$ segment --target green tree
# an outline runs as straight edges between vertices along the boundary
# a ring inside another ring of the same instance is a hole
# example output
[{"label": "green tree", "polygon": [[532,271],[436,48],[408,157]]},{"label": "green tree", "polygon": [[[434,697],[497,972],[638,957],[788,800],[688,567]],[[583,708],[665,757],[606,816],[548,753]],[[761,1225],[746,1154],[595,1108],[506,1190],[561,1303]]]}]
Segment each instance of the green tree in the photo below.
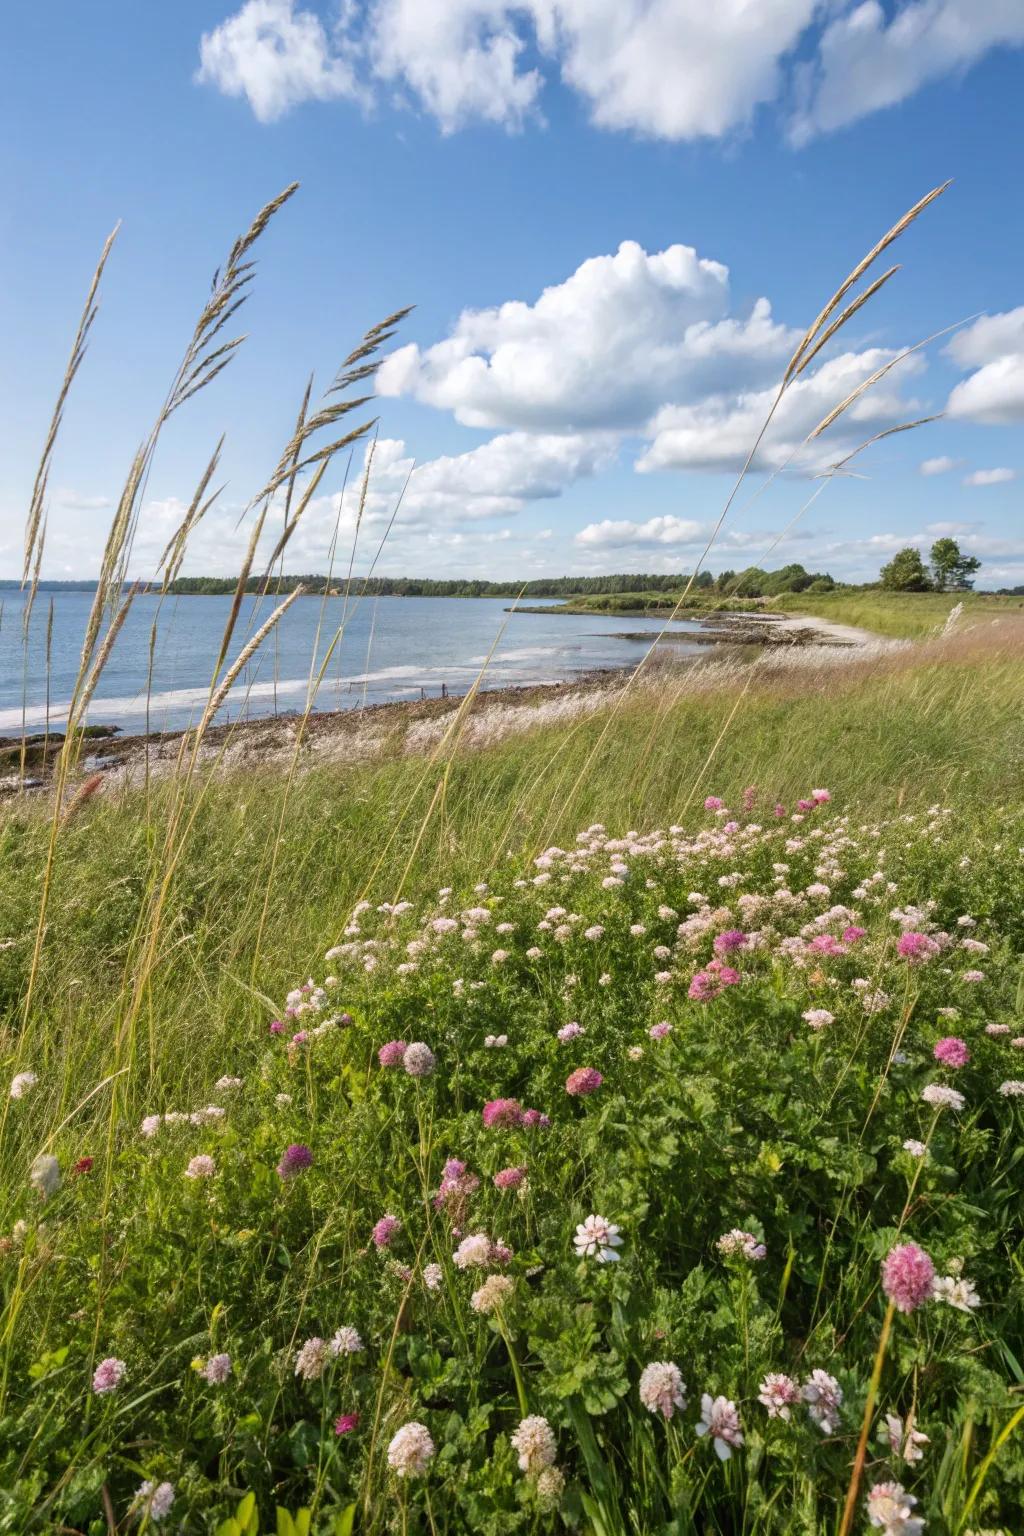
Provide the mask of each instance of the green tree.
[{"label": "green tree", "polygon": [[931,589],[932,583],[919,551],[911,546],[898,551],[890,562],[880,570],[880,583],[886,590],[907,591],[923,591]]},{"label": "green tree", "polygon": [[935,586],[941,591],[950,590],[969,590],[973,585],[973,575],[980,567],[981,562],[975,557],[962,554],[958,543],[950,537],[944,537],[937,540],[932,546],[930,554],[932,574]]}]

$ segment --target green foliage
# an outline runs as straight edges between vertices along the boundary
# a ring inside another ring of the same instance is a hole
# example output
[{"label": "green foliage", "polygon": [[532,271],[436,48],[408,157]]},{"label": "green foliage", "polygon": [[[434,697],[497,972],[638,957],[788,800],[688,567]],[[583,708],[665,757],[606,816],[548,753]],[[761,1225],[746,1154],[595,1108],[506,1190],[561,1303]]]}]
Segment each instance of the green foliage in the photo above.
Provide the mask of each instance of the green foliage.
[{"label": "green foliage", "polygon": [[932,546],[930,553],[931,568],[934,584],[939,591],[954,590],[969,590],[973,585],[973,576],[980,569],[981,563],[976,557],[964,555],[956,541],[949,537],[939,538]]},{"label": "green foliage", "polygon": [[883,589],[900,592],[916,592],[930,590],[932,583],[919,551],[914,547],[907,547],[898,551],[888,563],[882,567],[879,576],[880,583]]}]

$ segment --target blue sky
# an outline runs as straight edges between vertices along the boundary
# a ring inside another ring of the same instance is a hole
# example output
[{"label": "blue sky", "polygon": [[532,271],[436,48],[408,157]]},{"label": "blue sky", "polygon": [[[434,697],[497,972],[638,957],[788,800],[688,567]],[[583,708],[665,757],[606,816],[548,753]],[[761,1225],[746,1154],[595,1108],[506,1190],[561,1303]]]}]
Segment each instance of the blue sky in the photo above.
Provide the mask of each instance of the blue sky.
[{"label": "blue sky", "polygon": [[[1020,502],[1024,413],[1024,284],[1021,279],[1024,7],[1019,0],[765,1],[645,0],[248,0],[152,6],[97,0],[88,6],[20,7],[7,19],[0,255],[0,576],[20,575],[21,531],[36,459],[93,263],[110,228],[122,220],[89,353],[69,405],[51,477],[46,575],[95,575],[112,503],[163,395],[216,266],[255,210],[294,178],[303,185],[261,244],[258,279],[244,318],[249,339],[232,366],[170,424],[159,450],[136,543],[137,574],[148,575],[220,432],[227,432],[221,500],[197,535],[185,569],[232,573],[248,535],[238,519],[286,440],[309,371],[324,385],[364,328],[401,304],[416,305],[381,376],[380,436],[358,563],[370,559],[411,468],[409,490],[377,569],[422,574],[530,575],[693,567],[797,336],[859,256],[924,191],[951,176],[955,184],[898,245],[902,271],[794,393],[707,562],[712,569],[793,560],[849,578],[871,577],[893,548],[951,531],[984,559],[983,585],[1024,582]],[[346,550],[355,512],[338,464],[312,505],[286,564],[322,570],[338,513]],[[970,317],[980,317],[895,369],[845,422],[808,449],[802,439],[825,411],[894,352]],[[883,426],[945,409],[944,420],[880,444],[859,463],[863,479],[832,480],[777,547],[770,548],[820,483],[812,475]]]}]

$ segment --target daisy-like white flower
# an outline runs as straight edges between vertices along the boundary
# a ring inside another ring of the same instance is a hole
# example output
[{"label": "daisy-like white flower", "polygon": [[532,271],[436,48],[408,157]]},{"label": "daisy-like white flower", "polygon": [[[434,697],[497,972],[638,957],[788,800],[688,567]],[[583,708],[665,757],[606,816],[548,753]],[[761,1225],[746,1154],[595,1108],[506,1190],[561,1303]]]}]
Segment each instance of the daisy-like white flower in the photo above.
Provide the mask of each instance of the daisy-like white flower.
[{"label": "daisy-like white flower", "polygon": [[901,1417],[895,1414],[886,1413],[884,1424],[879,1427],[879,1438],[887,1442],[893,1456],[910,1464],[916,1463],[923,1459],[924,1451],[920,1448],[929,1443],[929,1437],[915,1428],[913,1418],[908,1419],[905,1426]]},{"label": "daisy-like white flower", "polygon": [[788,1421],[792,1418],[792,1407],[801,1401],[801,1389],[794,1379],[783,1373],[768,1373],[759,1385],[759,1401],[767,1410],[770,1418],[778,1418]]},{"label": "daisy-like white flower", "polygon": [[964,1313],[969,1313],[980,1306],[980,1297],[971,1280],[958,1275],[948,1275],[934,1278],[932,1286],[932,1297],[935,1301],[944,1303]]},{"label": "daisy-like white flower", "polygon": [[701,1419],[696,1428],[697,1437],[711,1436],[716,1454],[722,1461],[729,1459],[734,1449],[742,1446],[744,1439],[735,1403],[723,1396],[713,1398],[706,1392],[701,1398]]},{"label": "daisy-like white flower", "polygon": [[843,1399],[843,1392],[837,1380],[822,1369],[815,1369],[802,1386],[802,1396],[808,1407],[808,1416],[826,1434],[833,1433],[838,1426],[840,1418],[839,1409]]},{"label": "daisy-like white flower", "polygon": [[919,1536],[924,1528],[924,1520],[912,1514],[918,1500],[912,1495],[908,1494],[899,1482],[886,1482],[872,1486],[867,1496],[867,1511],[870,1525],[885,1532],[887,1536]]},{"label": "daisy-like white flower", "polygon": [[620,1258],[620,1254],[614,1250],[623,1245],[619,1227],[602,1216],[590,1214],[583,1223],[577,1225],[574,1242],[578,1257],[594,1257],[599,1262],[617,1262]]}]

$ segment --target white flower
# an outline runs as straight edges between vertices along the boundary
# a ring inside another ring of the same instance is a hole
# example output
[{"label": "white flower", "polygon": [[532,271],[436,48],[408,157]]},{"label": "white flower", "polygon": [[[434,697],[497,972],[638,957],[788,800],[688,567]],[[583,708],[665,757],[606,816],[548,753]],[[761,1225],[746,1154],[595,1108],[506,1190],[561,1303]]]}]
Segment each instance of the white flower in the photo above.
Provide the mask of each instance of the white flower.
[{"label": "white flower", "polygon": [[305,1381],[317,1380],[322,1374],[328,1356],[328,1345],[321,1337],[312,1337],[303,1343],[297,1354],[295,1366],[295,1375]]},{"label": "white flower", "polygon": [[153,1137],[159,1129],[164,1117],[158,1113],[144,1117],[141,1123],[140,1130],[142,1135],[148,1139]]},{"label": "white flower", "polygon": [[935,1083],[929,1083],[923,1088],[921,1096],[922,1100],[937,1108],[949,1108],[959,1111],[964,1107],[965,1102],[964,1095],[954,1089],[943,1084]]},{"label": "white flower", "polygon": [[740,1229],[732,1229],[717,1240],[716,1246],[721,1254],[726,1257],[741,1257],[751,1261],[759,1261],[765,1259],[767,1252],[765,1245],[757,1240],[755,1235]]},{"label": "white flower", "polygon": [[926,1156],[928,1150],[926,1144],[914,1138],[909,1138],[903,1142],[902,1146],[904,1151],[915,1158],[922,1158]]},{"label": "white flower", "polygon": [[538,1415],[530,1415],[522,1420],[510,1437],[512,1446],[518,1452],[518,1463],[521,1470],[529,1476],[536,1476],[545,1468],[553,1465],[556,1454],[555,1436],[547,1419]]},{"label": "white flower", "polygon": [[834,1432],[839,1423],[839,1408],[843,1400],[843,1392],[837,1380],[822,1369],[814,1369],[801,1390],[803,1397],[808,1406],[808,1415],[826,1435]]},{"label": "white flower", "polygon": [[439,1289],[443,1280],[443,1270],[441,1265],[436,1263],[429,1263],[423,1268],[422,1276],[424,1284],[429,1291],[435,1291]]},{"label": "white flower", "polygon": [[722,1396],[712,1399],[709,1393],[703,1393],[701,1401],[701,1419],[696,1428],[697,1437],[711,1435],[717,1456],[723,1461],[729,1459],[733,1449],[742,1446],[743,1438],[738,1413],[734,1402]]},{"label": "white flower", "polygon": [[924,1528],[924,1520],[911,1514],[918,1499],[906,1492],[898,1482],[887,1482],[873,1486],[867,1495],[867,1512],[871,1526],[882,1529],[886,1536],[919,1536]]},{"label": "white flower", "polygon": [[360,1335],[356,1329],[350,1326],[342,1326],[335,1333],[330,1342],[329,1348],[331,1355],[336,1357],[345,1354],[355,1354],[363,1351],[364,1345]]},{"label": "white flower", "polygon": [[514,1291],[514,1281],[508,1277],[497,1273],[487,1277],[482,1286],[471,1295],[471,1306],[477,1313],[488,1314],[496,1310],[506,1303]]},{"label": "white flower", "polygon": [[145,1480],[136,1492],[136,1502],[147,1514],[149,1519],[154,1522],[161,1522],[171,1510],[175,1497],[174,1485],[166,1481],[156,1484],[150,1480]]},{"label": "white flower", "polygon": [[535,1489],[538,1503],[542,1511],[550,1512],[556,1509],[560,1503],[565,1484],[565,1477],[559,1467],[553,1465],[543,1469],[536,1478]]},{"label": "white flower", "polygon": [[574,1241],[577,1254],[580,1258],[587,1257],[595,1257],[598,1262],[617,1262],[621,1256],[614,1250],[623,1245],[618,1226],[609,1222],[602,1216],[592,1214],[582,1223],[577,1225]]},{"label": "white flower", "polygon": [[19,1100],[25,1097],[38,1081],[37,1074],[31,1071],[25,1071],[15,1075],[11,1082],[9,1093],[10,1099]]},{"label": "white flower", "polygon": [[801,1400],[801,1392],[797,1382],[784,1373],[767,1373],[759,1386],[759,1401],[767,1410],[770,1418],[779,1418],[788,1422],[791,1418],[792,1407]]},{"label": "white flower", "polygon": [[999,1089],[999,1093],[1005,1097],[1015,1097],[1024,1096],[1024,1081],[1018,1080],[1007,1080],[1000,1084]]},{"label": "white flower", "polygon": [[478,1233],[465,1237],[454,1252],[453,1261],[456,1267],[461,1270],[473,1267],[486,1267],[491,1261],[492,1244],[490,1238],[484,1233]]},{"label": "white flower", "polygon": [[215,1175],[216,1167],[214,1158],[207,1154],[200,1154],[191,1159],[185,1171],[185,1177],[195,1180],[209,1178]]},{"label": "white flower", "polygon": [[432,1074],[436,1064],[436,1059],[430,1047],[421,1042],[414,1042],[406,1047],[403,1057],[403,1065],[406,1072],[411,1076],[418,1078],[423,1078]]},{"label": "white flower", "polygon": [[34,1160],[29,1172],[29,1182],[43,1199],[48,1199],[59,1189],[61,1182],[60,1166],[57,1158],[48,1154],[42,1154]]},{"label": "white flower", "polygon": [[687,1403],[685,1395],[685,1385],[678,1366],[671,1362],[651,1362],[644,1369],[640,1376],[638,1388],[641,1403],[651,1413],[661,1413],[665,1419],[672,1419],[675,1409],[685,1410]]},{"label": "white flower", "polygon": [[388,1463],[399,1477],[424,1476],[435,1453],[434,1443],[426,1427],[417,1421],[411,1421],[400,1428],[390,1442],[387,1452]]},{"label": "white flower", "polygon": [[218,1079],[214,1086],[221,1091],[231,1091],[239,1089],[243,1086],[243,1080],[241,1077],[225,1075]]},{"label": "white flower", "polygon": [[207,1360],[200,1373],[207,1382],[214,1385],[220,1385],[226,1382],[231,1373],[232,1367],[231,1356],[226,1353],[219,1353],[212,1356]]},{"label": "white flower", "polygon": [[908,1463],[915,1463],[923,1459],[924,1451],[920,1448],[929,1443],[929,1437],[913,1427],[913,1418],[908,1420],[905,1428],[902,1418],[894,1414],[886,1413],[884,1425],[879,1428],[879,1438],[887,1440],[892,1454]]},{"label": "white flower", "polygon": [[500,1035],[489,1035],[485,1038],[484,1043],[485,1047],[491,1049],[500,1049],[506,1047],[508,1043],[508,1036],[504,1034]]},{"label": "white flower", "polygon": [[971,1280],[958,1275],[951,1275],[936,1277],[933,1282],[932,1295],[934,1300],[945,1303],[962,1312],[968,1313],[980,1306],[980,1298]]},{"label": "white flower", "polygon": [[290,1105],[293,1101],[293,1096],[289,1093],[285,1092],[281,1092],[275,1095],[275,1102],[278,1106],[283,1107]]}]

